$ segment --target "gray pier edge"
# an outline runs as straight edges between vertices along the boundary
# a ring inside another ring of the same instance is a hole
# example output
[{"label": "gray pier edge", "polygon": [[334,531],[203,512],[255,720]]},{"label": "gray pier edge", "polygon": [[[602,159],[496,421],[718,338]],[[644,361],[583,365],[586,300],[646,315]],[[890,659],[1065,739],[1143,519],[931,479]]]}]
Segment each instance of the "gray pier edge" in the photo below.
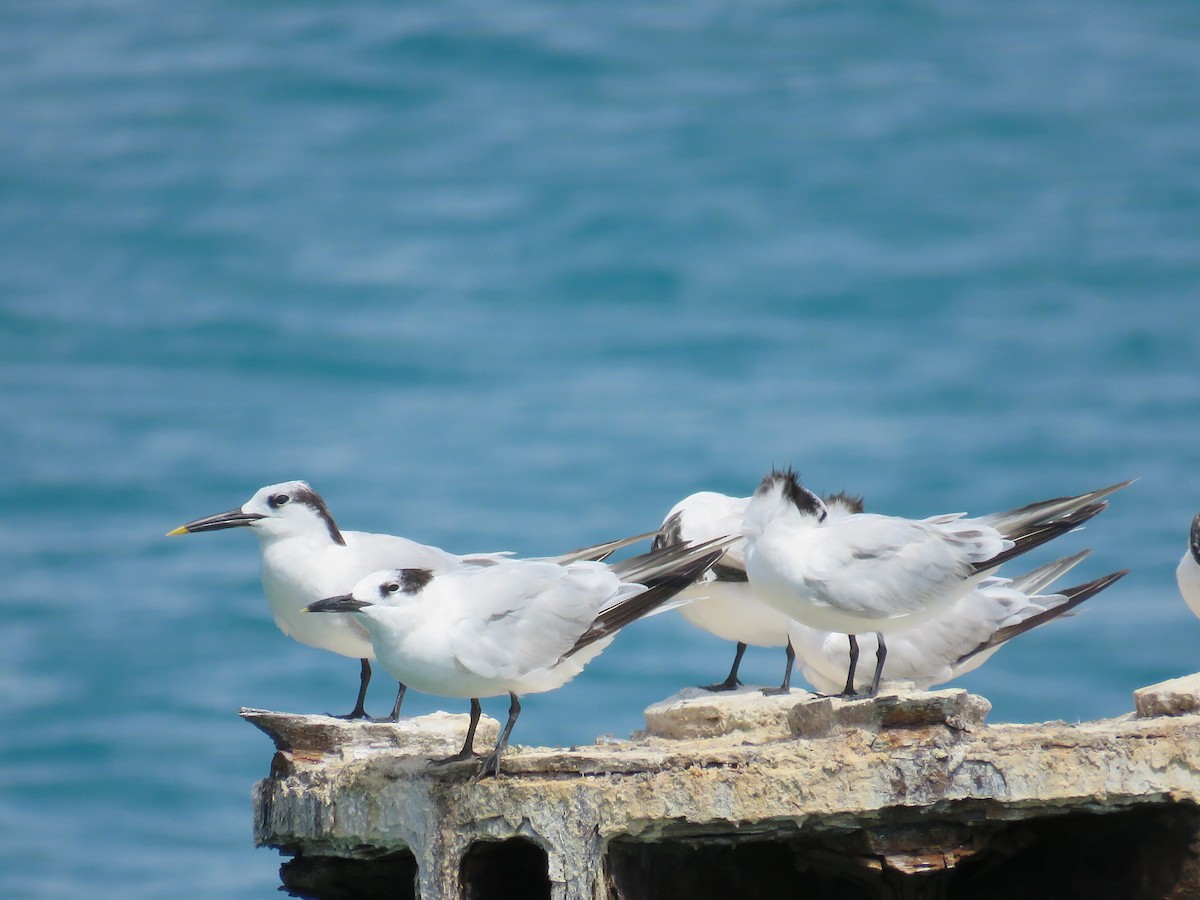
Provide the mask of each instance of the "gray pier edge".
[{"label": "gray pier edge", "polygon": [[[1054,823],[1085,823],[1086,833],[1126,849],[1127,865],[1104,877],[1115,892],[1166,900],[1200,895],[1200,674],[1138,690],[1133,713],[1114,719],[1079,723],[985,724],[988,701],[964,691],[889,691],[872,700],[819,699],[800,691],[770,698],[750,689],[723,696],[688,690],[646,710],[647,729],[630,739],[568,749],[513,747],[501,777],[474,782],[471,762],[430,768],[426,761],[457,750],[467,717],[437,714],[386,725],[246,709],[241,715],[271,736],[277,747],[269,775],[254,788],[254,841],[306,862],[411,860],[411,868],[379,870],[415,882],[394,895],[446,900],[489,896],[485,881],[473,884],[469,859],[479,847],[517,846],[539,848],[552,900],[604,900],[672,895],[653,879],[672,879],[681,894],[698,895],[689,878],[737,891],[735,876],[704,871],[704,865],[745,863],[757,878],[782,859],[815,889],[838,879],[862,888],[861,896],[900,897],[946,896],[946,876],[978,856],[994,870],[987,884],[1004,885],[1004,861],[1025,865],[1052,843]],[[494,741],[496,722],[484,718],[477,746]],[[1113,883],[1128,868],[1136,889]],[[1044,829],[1018,834],[1015,824]],[[1110,835],[1102,825],[1126,822]]]}]

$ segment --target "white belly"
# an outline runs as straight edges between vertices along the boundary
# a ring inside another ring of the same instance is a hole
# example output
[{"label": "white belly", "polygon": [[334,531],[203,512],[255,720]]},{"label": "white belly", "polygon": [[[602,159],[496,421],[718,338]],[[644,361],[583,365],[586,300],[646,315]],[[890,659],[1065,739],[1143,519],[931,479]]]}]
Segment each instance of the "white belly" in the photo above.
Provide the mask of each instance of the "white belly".
[{"label": "white belly", "polygon": [[1200,567],[1192,557],[1189,551],[1182,559],[1176,571],[1178,585],[1181,595],[1195,616],[1200,617]]},{"label": "white belly", "polygon": [[786,646],[788,639],[788,617],[756,599],[748,584],[715,581],[687,589],[703,598],[687,603],[679,608],[680,615],[691,624],[722,639],[765,647]]},{"label": "white belly", "polygon": [[350,658],[373,659],[375,655],[366,629],[350,614],[304,612],[306,606],[319,600],[349,592],[363,575],[355,569],[348,569],[335,558],[324,559],[322,554],[315,556],[305,564],[298,564],[291,560],[278,560],[264,553],[262,577],[264,592],[276,624],[284,634],[306,645],[336,653]]}]

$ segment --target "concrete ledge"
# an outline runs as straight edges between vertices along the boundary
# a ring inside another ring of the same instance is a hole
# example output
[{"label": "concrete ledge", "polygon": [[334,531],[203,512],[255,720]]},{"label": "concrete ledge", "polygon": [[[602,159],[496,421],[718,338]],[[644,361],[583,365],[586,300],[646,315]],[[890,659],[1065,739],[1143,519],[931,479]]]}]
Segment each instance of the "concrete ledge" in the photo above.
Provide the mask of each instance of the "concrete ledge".
[{"label": "concrete ledge", "polygon": [[1171,716],[1200,713],[1200,673],[1174,679],[1134,691],[1135,710],[1138,717]]},{"label": "concrete ledge", "polygon": [[[319,757],[336,753],[343,755],[368,754],[382,750],[401,750],[407,755],[435,758],[451,755],[461,749],[469,722],[469,716],[438,712],[424,716],[407,718],[395,723],[348,720],[330,716],[290,714],[243,707],[238,715],[270,736],[279,751]],[[476,745],[482,747],[495,742],[499,733],[499,723],[486,715],[480,718],[476,733]]]},{"label": "concrete ledge", "polygon": [[[802,692],[772,698],[746,691],[731,695],[680,694],[647,710],[647,731],[633,740],[572,749],[512,748],[501,778],[474,782],[471,762],[430,770],[424,760],[456,750],[462,735],[445,730],[456,717],[384,727],[257,711],[243,714],[272,736],[279,748],[271,774],[255,788],[255,840],[307,862],[326,856],[379,862],[417,874],[410,896],[428,899],[522,895],[581,900],[770,895],[775,874],[795,895],[870,897],[1115,897],[1151,900],[1200,896],[1200,714],[1147,715],[1076,724],[984,725],[988,702],[963,691],[894,691],[868,701],[817,700]],[[1041,893],[1015,880],[1019,870],[1067,880],[1058,892]],[[487,884],[528,872],[533,881],[516,894],[488,893]],[[1139,872],[1136,860],[1143,851],[1154,872]],[[1062,846],[1054,860],[1037,855]],[[1180,699],[1162,708],[1187,708]]]},{"label": "concrete ledge", "polygon": [[647,708],[644,712],[647,729],[633,737],[654,737],[684,740],[716,737],[733,733],[752,733],[761,739],[790,736],[789,715],[794,707],[817,696],[802,690],[794,690],[784,695],[765,695],[758,687],[743,687],[733,691],[715,693],[696,687],[690,687]]}]

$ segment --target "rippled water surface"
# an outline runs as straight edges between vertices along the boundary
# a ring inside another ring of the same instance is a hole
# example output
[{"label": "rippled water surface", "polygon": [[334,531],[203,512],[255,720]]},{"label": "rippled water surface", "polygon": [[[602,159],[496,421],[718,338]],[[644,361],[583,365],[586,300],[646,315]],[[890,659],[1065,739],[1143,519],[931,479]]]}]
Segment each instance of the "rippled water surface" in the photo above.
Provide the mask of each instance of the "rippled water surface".
[{"label": "rippled water surface", "polygon": [[[674,502],[698,488],[747,494],[772,464],[794,464],[814,487],[865,492],[870,508],[888,513],[987,512],[1132,477],[1141,479],[1061,551],[1095,547],[1078,580],[1128,566],[1134,573],[1071,618],[1019,640],[962,683],[992,699],[994,721],[1121,715],[1134,687],[1200,669],[1200,626],[1179,600],[1172,575],[1200,500],[1200,12],[1192,2],[698,3],[157,3],[8,3],[0,16],[0,606],[0,895],[274,897],[279,857],[251,846],[250,785],[268,772],[270,742],[235,716],[239,706],[338,712],[353,698],[355,663],[294,644],[275,630],[261,596],[253,538],[233,532],[165,540],[174,525],[239,504],[263,483],[307,478],[346,528],[395,532],[453,549],[546,553],[656,526]],[[574,684],[526,701],[517,743],[568,744],[638,729],[647,703],[727,670],[732,649],[669,615],[633,627]],[[765,684],[778,678],[779,651],[749,653],[746,675]],[[413,695],[410,712],[462,705]],[[392,699],[382,678],[368,701],[381,713]]]}]

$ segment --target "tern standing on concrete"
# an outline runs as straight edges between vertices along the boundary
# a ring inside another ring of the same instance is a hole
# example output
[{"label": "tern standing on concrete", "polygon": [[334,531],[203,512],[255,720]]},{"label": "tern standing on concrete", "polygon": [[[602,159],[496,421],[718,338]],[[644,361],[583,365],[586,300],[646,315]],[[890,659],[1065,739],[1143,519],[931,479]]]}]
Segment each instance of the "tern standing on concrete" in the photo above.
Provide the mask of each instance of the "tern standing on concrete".
[{"label": "tern standing on concrete", "polygon": [[[508,553],[489,553],[461,556],[398,536],[340,530],[322,498],[304,481],[291,481],[262,487],[240,507],[188,523],[169,532],[169,536],[245,527],[259,537],[263,590],[279,630],[303,644],[361,660],[360,686],[354,709],[343,718],[369,718],[363,708],[374,656],[367,630],[353,617],[345,615],[311,616],[302,614],[305,606],[318,600],[349,591],[367,574],[385,568],[417,568],[440,574],[468,567],[489,566],[507,560]],[[579,559],[601,559],[617,549],[650,535],[639,535],[573,551],[551,560],[563,564]],[[397,721],[405,689],[401,683],[392,712],[386,721]]]},{"label": "tern standing on concrete", "polygon": [[440,762],[460,761],[473,756],[473,739],[480,712],[479,698],[509,694],[509,717],[493,751],[484,760],[477,777],[499,775],[500,763],[521,708],[519,696],[556,689],[572,679],[609,644],[622,627],[657,610],[705,571],[722,553],[710,545],[697,548],[672,547],[611,566],[597,562],[575,562],[565,566],[536,560],[517,560],[489,568],[466,568],[439,574],[426,569],[408,568],[373,573],[360,581],[350,593],[321,600],[308,606],[310,613],[354,614],[369,633],[378,662],[396,679],[424,693],[471,699],[471,719],[462,751]]},{"label": "tern standing on concrete", "polygon": [[[1129,482],[1074,497],[1057,498],[972,520],[956,513],[917,520],[867,513],[832,517],[824,501],[801,484],[794,470],[768,473],[746,509],[743,525],[747,574],[758,597],[791,618],[813,628],[845,634],[876,633],[878,643],[876,665],[869,692],[878,690],[887,651],[883,634],[909,628],[933,618],[976,587],[1002,563],[1079,526],[1106,508],[1101,499]],[[852,693],[857,644],[850,640],[850,664],[846,693]]]},{"label": "tern standing on concrete", "polygon": [[[344,718],[367,718],[364,705],[374,654],[366,629],[351,616],[304,616],[304,607],[317,600],[351,589],[364,575],[385,567],[403,566],[446,572],[477,564],[492,564],[504,558],[500,553],[463,557],[398,536],[339,530],[323,499],[304,481],[291,481],[262,487],[241,507],[197,520],[174,529],[169,536],[245,527],[254,533],[260,540],[262,582],[269,608],[280,631],[301,643],[361,661],[360,684],[355,706]],[[389,721],[397,719],[405,690],[401,683]]]}]

